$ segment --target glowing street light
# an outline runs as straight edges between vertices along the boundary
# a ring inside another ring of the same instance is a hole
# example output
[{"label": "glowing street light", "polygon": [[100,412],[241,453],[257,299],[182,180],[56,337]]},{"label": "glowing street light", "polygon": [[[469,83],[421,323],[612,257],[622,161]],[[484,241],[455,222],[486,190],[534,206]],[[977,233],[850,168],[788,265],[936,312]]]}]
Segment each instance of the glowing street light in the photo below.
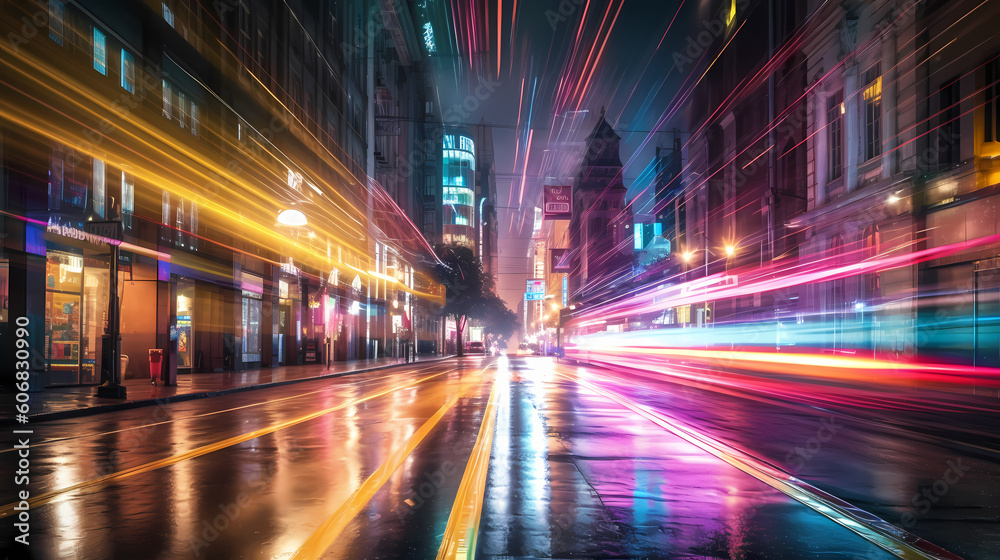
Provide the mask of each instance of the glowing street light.
[{"label": "glowing street light", "polygon": [[725,250],[727,257],[730,257],[734,255],[735,251],[735,247],[732,245],[726,245]]},{"label": "glowing street light", "polygon": [[285,209],[278,213],[277,220],[278,224],[293,227],[304,227],[308,223],[305,215],[301,211],[294,209]]},{"label": "glowing street light", "polygon": [[694,251],[688,251],[683,254],[683,258],[686,263],[692,262],[691,261],[694,255]]}]

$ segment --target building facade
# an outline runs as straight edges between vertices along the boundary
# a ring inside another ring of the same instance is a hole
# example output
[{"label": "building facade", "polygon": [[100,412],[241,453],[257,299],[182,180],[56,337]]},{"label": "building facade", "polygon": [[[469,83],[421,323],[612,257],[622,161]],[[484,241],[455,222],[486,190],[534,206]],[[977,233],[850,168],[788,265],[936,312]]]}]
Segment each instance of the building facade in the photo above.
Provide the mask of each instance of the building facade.
[{"label": "building facade", "polygon": [[[402,245],[378,223],[409,223],[406,215],[376,201],[393,197],[366,175],[371,137],[371,48],[363,23],[373,16],[375,7],[365,1],[278,5],[255,1],[212,6],[195,3],[66,3],[56,1],[4,6],[0,21],[5,29],[19,38],[23,16],[45,23],[2,57],[5,75],[11,76],[2,93],[3,206],[5,311],[2,329],[10,328],[10,317],[28,317],[32,326],[33,387],[98,383],[109,368],[105,338],[115,297],[109,293],[117,275],[123,377],[149,377],[147,351],[164,350],[167,379],[186,372],[227,371],[395,355],[386,326],[402,320],[399,303],[436,297],[436,286],[416,269],[422,247]],[[117,263],[111,263],[112,244],[121,250]]]}]

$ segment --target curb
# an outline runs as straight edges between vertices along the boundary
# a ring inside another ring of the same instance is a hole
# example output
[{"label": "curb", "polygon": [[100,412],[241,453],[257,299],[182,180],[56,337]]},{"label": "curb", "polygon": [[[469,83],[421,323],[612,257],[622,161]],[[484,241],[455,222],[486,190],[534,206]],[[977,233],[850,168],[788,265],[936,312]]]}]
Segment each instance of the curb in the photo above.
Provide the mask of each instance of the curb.
[{"label": "curb", "polygon": [[367,368],[327,374],[315,377],[279,381],[255,385],[250,385],[219,390],[194,393],[185,393],[162,398],[138,400],[121,403],[94,406],[69,410],[29,415],[29,423],[43,422],[88,416],[111,412],[186,401],[221,396],[241,392],[282,386],[305,382],[341,377],[404,366],[427,364],[450,359],[456,356],[448,356],[408,363],[389,364]]}]

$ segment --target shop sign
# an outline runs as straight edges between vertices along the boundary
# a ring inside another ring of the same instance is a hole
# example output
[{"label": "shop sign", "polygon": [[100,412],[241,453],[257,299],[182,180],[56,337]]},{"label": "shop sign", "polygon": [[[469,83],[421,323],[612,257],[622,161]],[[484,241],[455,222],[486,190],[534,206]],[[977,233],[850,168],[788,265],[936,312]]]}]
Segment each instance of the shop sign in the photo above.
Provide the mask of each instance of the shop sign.
[{"label": "shop sign", "polygon": [[540,279],[527,279],[526,284],[525,298],[529,301],[539,300],[543,300],[545,295],[545,281]]},{"label": "shop sign", "polygon": [[131,274],[132,270],[132,262],[131,255],[125,252],[119,252],[117,271],[126,273]]},{"label": "shop sign", "polygon": [[567,254],[570,249],[564,248],[554,248],[550,250],[550,271],[554,273],[568,273],[572,271]]},{"label": "shop sign", "polygon": [[115,244],[119,244],[120,240],[112,238],[90,231],[78,229],[71,222],[64,222],[60,217],[50,215],[46,231],[57,235],[87,242],[101,246],[107,246],[111,241]]},{"label": "shop sign", "polygon": [[123,238],[122,222],[118,221],[91,221],[84,223],[84,231],[88,233],[94,234],[120,243]]},{"label": "shop sign", "polygon": [[570,219],[572,214],[571,210],[572,204],[572,187],[568,186],[550,185],[544,185],[543,190],[543,210],[545,219]]},{"label": "shop sign", "polygon": [[289,256],[288,262],[281,265],[281,271],[286,274],[298,277],[301,275],[301,270],[293,264],[293,258]]}]

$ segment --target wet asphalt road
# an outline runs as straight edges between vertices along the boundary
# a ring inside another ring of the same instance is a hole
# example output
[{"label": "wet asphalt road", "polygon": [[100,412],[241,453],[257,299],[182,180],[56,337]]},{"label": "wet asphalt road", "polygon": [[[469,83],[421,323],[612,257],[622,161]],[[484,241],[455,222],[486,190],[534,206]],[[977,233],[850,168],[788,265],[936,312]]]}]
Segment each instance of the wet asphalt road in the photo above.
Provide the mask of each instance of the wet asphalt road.
[{"label": "wet asphalt road", "polygon": [[[999,416],[996,400],[905,391],[890,392],[830,385],[681,383],[663,376],[578,366],[538,357],[468,357],[165,405],[36,424],[31,455],[31,558],[443,558],[474,553],[478,558],[847,558],[873,560],[894,557],[854,530],[851,519],[836,521],[811,498],[794,498],[773,479],[790,474],[963,558],[1000,558]],[[0,536],[10,544],[14,524],[12,476],[0,479]],[[14,453],[4,450],[0,462],[15,464]],[[761,465],[756,472],[743,466],[748,461]]]}]

